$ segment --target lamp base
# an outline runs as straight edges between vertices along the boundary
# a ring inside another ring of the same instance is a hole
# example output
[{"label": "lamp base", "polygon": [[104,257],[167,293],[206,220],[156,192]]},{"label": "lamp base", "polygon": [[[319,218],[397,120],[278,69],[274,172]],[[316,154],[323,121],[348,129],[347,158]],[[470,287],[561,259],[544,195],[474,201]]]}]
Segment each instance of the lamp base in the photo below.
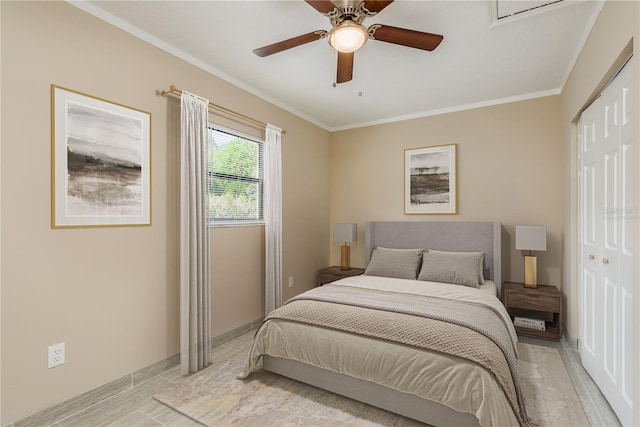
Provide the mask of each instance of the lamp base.
[{"label": "lamp base", "polygon": [[343,270],[349,270],[351,269],[350,264],[350,246],[346,245],[341,246],[341,262],[340,269]]},{"label": "lamp base", "polygon": [[527,255],[524,258],[524,286],[528,288],[537,288],[537,259],[535,256]]}]

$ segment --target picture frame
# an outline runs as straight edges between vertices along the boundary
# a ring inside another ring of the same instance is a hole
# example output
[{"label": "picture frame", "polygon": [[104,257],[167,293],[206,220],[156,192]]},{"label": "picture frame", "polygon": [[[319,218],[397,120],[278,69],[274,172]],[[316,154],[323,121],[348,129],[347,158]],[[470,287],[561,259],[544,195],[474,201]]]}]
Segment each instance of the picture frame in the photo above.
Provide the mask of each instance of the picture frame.
[{"label": "picture frame", "polygon": [[52,164],[52,228],[69,228],[151,226],[151,113],[51,84]]},{"label": "picture frame", "polygon": [[404,194],[405,214],[457,214],[457,144],[418,148],[405,150],[404,167],[405,179]]}]

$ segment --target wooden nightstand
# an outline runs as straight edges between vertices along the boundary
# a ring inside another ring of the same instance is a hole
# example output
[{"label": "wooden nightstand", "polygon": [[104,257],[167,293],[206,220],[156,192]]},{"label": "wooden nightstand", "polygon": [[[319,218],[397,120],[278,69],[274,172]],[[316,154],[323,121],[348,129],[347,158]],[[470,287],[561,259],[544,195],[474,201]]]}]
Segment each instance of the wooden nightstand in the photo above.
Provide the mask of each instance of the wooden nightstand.
[{"label": "wooden nightstand", "polygon": [[538,288],[525,288],[523,283],[505,282],[502,289],[503,303],[512,318],[516,315],[521,315],[527,317],[545,318],[546,322],[546,330],[544,331],[520,327],[516,327],[517,333],[521,335],[552,340],[560,340],[562,336],[563,322],[562,293],[554,286],[538,285]]},{"label": "wooden nightstand", "polygon": [[347,277],[355,276],[363,274],[365,270],[364,268],[352,268],[348,270],[343,270],[338,266],[332,266],[319,270],[318,277],[317,285],[319,286]]}]

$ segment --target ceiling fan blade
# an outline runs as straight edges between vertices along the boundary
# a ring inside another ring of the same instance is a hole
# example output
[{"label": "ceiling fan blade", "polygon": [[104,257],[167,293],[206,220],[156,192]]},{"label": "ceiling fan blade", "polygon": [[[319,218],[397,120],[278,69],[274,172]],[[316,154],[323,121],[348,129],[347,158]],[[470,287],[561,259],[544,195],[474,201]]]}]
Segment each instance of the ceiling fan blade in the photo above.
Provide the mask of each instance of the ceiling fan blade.
[{"label": "ceiling fan blade", "polygon": [[332,12],[335,8],[335,6],[331,1],[325,0],[304,0],[315,9],[320,12],[324,14]]},{"label": "ceiling fan blade", "polygon": [[337,72],[336,83],[343,83],[352,80],[353,69],[354,59],[354,52],[346,53],[338,52],[338,57]]},{"label": "ceiling fan blade", "polygon": [[438,47],[444,37],[442,35],[434,34],[379,24],[375,24],[369,27],[369,34],[372,39],[419,49],[431,51]]},{"label": "ceiling fan blade", "polygon": [[386,1],[380,0],[365,0],[363,2],[366,9],[371,12],[377,13],[384,9],[385,8],[393,2],[393,0]]},{"label": "ceiling fan blade", "polygon": [[264,57],[289,49],[314,41],[324,38],[328,33],[322,29],[317,31],[302,35],[253,50],[253,53],[260,57]]}]

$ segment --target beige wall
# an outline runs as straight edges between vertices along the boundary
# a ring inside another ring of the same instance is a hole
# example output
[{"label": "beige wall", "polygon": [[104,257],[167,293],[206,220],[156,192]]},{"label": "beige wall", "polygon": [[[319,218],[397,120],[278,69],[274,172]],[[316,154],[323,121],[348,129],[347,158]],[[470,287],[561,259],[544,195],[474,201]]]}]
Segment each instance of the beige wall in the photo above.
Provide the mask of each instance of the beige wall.
[{"label": "beige wall", "polygon": [[[338,132],[333,135],[331,147],[331,224],[338,222],[358,222],[358,242],[352,245],[352,266],[364,266],[364,223],[371,220],[442,221],[494,221],[503,223],[503,280],[523,281],[523,260],[521,252],[515,250],[515,224],[541,224],[547,226],[547,251],[538,253],[538,282],[561,286],[562,194],[562,148],[559,96],[554,96],[484,108]],[[458,215],[404,215],[404,149],[457,143]],[[331,242],[331,260],[335,265],[340,259],[339,243]]]},{"label": "beige wall", "polygon": [[[625,59],[632,53],[634,54],[634,78],[633,111],[639,111],[640,77],[640,47],[638,42],[640,35],[640,3],[636,1],[611,1],[606,2],[578,59],[562,92],[563,155],[564,217],[563,292],[565,296],[567,329],[571,338],[575,339],[579,337],[577,259],[577,169],[577,133],[576,124],[580,114],[594,99],[622,66]],[[640,366],[636,363],[634,377],[634,392],[636,397],[634,404],[634,425],[640,425]],[[632,325],[640,325],[640,288],[637,270],[634,275],[635,303]],[[639,115],[635,112],[633,133],[638,161],[640,165],[640,124]],[[632,360],[640,361],[640,328],[636,328],[633,334],[635,340],[633,344]],[[636,186],[637,195],[639,180],[637,167],[633,181]],[[640,241],[640,227],[637,227],[637,241]],[[635,213],[637,223],[638,210],[636,206]],[[637,253],[639,260],[636,267],[640,264],[640,253]]]},{"label": "beige wall", "polygon": [[[178,352],[178,139],[178,100],[158,96],[157,92],[172,84],[209,98],[216,103],[282,127],[289,132],[283,137],[283,275],[294,276],[294,288],[285,288],[285,298],[314,286],[317,270],[329,263],[329,243],[325,237],[328,229],[330,137],[329,133],[63,2],[1,2],[2,94],[1,224],[2,336],[2,426],[156,362]],[[90,229],[51,229],[50,224],[50,87],[52,83],[147,111],[152,114],[152,227]],[[263,316],[263,227],[212,229],[212,267],[213,333],[219,335]],[[46,369],[47,346],[65,341],[68,361],[58,368]]]}]

